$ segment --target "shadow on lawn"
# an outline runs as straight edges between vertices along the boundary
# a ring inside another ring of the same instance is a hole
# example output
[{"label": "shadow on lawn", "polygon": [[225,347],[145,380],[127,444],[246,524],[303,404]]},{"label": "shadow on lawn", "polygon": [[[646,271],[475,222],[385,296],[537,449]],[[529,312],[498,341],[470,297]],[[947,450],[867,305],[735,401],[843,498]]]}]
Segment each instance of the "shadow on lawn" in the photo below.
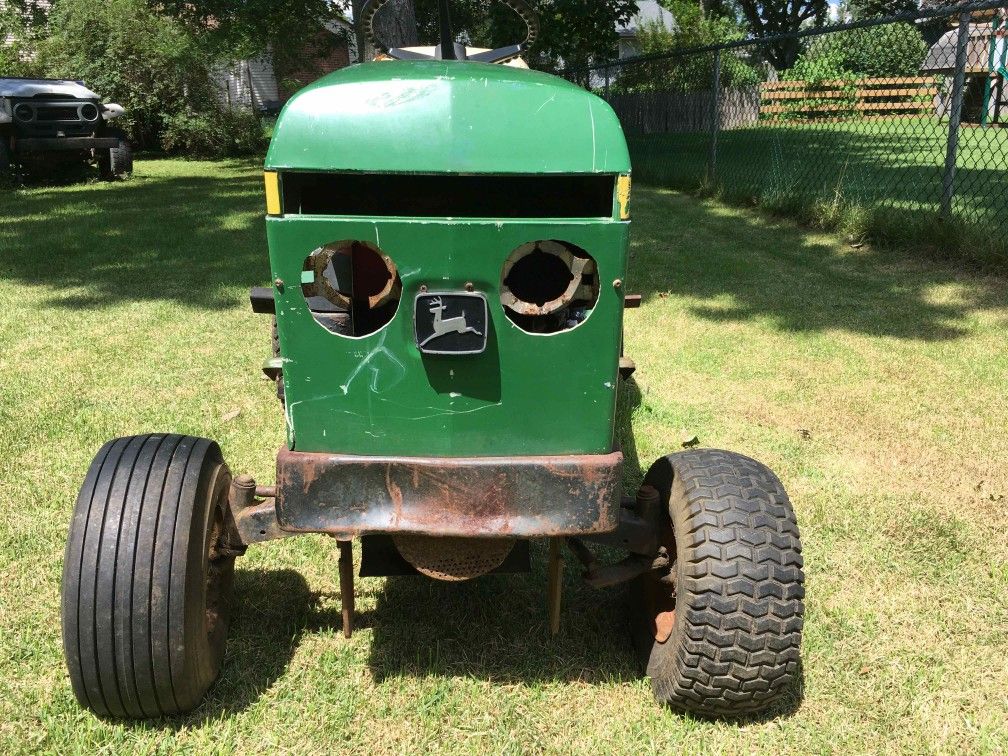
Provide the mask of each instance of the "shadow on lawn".
[{"label": "shadow on lawn", "polygon": [[[580,581],[580,565],[567,555],[560,634],[554,638],[548,634],[546,606],[546,543],[532,542],[532,575],[491,576],[455,584],[417,578],[390,578],[373,614],[373,639],[369,664],[376,682],[405,676],[489,680],[496,684],[536,684],[560,681],[596,685],[617,684],[641,679],[642,673],[634,651],[628,625],[628,590],[625,586],[604,590],[593,590]],[[804,693],[803,671],[799,668],[796,685],[772,708],[759,716],[738,718],[754,722],[792,716],[802,704]]]},{"label": "shadow on lawn", "polygon": [[247,570],[238,568],[235,573],[232,601],[232,617],[228,635],[227,650],[220,676],[197,709],[186,716],[154,720],[153,724],[173,729],[181,729],[208,722],[243,711],[256,702],[285,672],[303,635],[323,629],[341,627],[341,618],[338,610],[319,610],[319,595],[311,591],[303,576],[294,570]]},{"label": "shadow on lawn", "polygon": [[461,677],[522,684],[563,680],[590,683],[621,682],[640,678],[625,621],[624,597],[617,591],[595,592],[579,583],[579,571],[573,562],[566,564],[561,633],[553,639],[548,633],[545,592],[545,545],[533,541],[531,575],[496,575],[454,584],[413,577],[388,578],[373,615],[373,637],[369,665],[376,681],[400,677]]},{"label": "shadow on lawn", "polygon": [[[973,276],[968,299],[950,303],[928,301],[931,286],[967,281],[968,275],[950,265],[913,260],[902,266],[897,254],[870,251],[841,255],[837,247],[797,227],[682,196],[641,187],[635,194],[629,286],[649,298],[668,292],[697,299],[692,311],[709,320],[742,320],[766,317],[782,330],[803,332],[835,329],[908,339],[951,340],[964,333],[963,319],[974,309],[1006,305],[1005,287]],[[269,278],[259,168],[230,163],[222,174],[141,178],[113,184],[37,189],[2,196],[0,277],[42,287],[46,303],[70,309],[97,308],[137,300],[172,300],[194,308],[225,309],[237,304],[235,290],[264,283]],[[728,294],[730,304],[712,303]]]},{"label": "shadow on lawn", "polygon": [[[446,583],[419,577],[388,578],[374,610],[357,614],[354,628],[373,630],[369,664],[375,683],[400,677],[462,677],[504,684],[562,681],[596,684],[624,683],[642,678],[627,627],[627,590],[596,591],[580,583],[578,566],[569,558],[565,570],[564,601],[560,634],[552,639],[547,632],[545,597],[545,543],[532,543],[533,570],[531,575],[497,575],[460,583]],[[333,608],[319,609],[323,596],[310,590],[302,575],[292,570],[238,570],[235,574],[232,620],[225,661],[219,678],[197,710],[186,716],[131,723],[137,727],[162,727],[175,730],[198,726],[244,711],[256,702],[285,672],[303,636],[321,631],[340,633],[341,619],[338,602],[325,602]],[[794,714],[803,700],[803,674],[799,672],[797,684],[773,710],[747,721],[762,721]]]},{"label": "shadow on lawn", "polygon": [[229,166],[227,176],[193,175],[168,178],[139,178],[122,182],[36,189],[1,195],[0,232],[3,253],[0,257],[0,277],[30,285],[48,287],[47,304],[73,309],[103,307],[129,301],[172,300],[194,308],[221,309],[235,306],[234,288],[257,285],[270,278],[262,210],[261,171],[240,165]]},{"label": "shadow on lawn", "polygon": [[[839,329],[872,335],[921,340],[949,340],[966,334],[965,320],[974,310],[1008,306],[1005,284],[997,279],[978,277],[948,264],[909,258],[906,253],[872,250],[843,250],[829,236],[818,236],[790,223],[773,221],[751,213],[729,209],[670,192],[642,187],[634,193],[635,222],[632,240],[628,290],[642,293],[646,300],[669,293],[693,299],[691,312],[712,321],[737,321],[768,318],[779,331],[808,332]],[[932,287],[957,283],[968,284],[969,295],[953,302],[936,303],[929,298]],[[724,304],[711,301],[728,297]]]}]

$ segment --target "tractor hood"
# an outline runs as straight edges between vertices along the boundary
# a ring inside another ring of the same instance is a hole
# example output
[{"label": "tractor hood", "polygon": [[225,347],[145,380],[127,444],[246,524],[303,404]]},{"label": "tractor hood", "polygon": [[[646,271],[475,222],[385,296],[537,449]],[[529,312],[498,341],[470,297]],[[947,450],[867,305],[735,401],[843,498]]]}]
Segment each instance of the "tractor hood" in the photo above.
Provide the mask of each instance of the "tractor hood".
[{"label": "tractor hood", "polygon": [[266,159],[267,170],[346,171],[413,173],[581,173],[626,174],[631,166],[619,120],[605,101],[555,76],[508,66],[456,61],[385,61],[352,66],[328,75],[293,96],[280,114]]},{"label": "tractor hood", "polygon": [[0,97],[33,97],[37,95],[61,95],[86,100],[96,100],[100,99],[98,95],[78,81],[42,79],[32,79],[0,78]]}]

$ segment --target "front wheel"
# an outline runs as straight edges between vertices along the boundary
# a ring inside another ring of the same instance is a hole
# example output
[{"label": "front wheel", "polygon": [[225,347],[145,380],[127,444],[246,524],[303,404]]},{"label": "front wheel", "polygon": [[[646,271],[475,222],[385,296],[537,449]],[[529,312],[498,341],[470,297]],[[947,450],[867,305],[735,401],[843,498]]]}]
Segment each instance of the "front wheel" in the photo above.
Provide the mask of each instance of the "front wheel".
[{"label": "front wheel", "polygon": [[98,165],[100,177],[107,181],[124,178],[133,172],[133,158],[131,146],[121,131],[113,130],[108,134],[118,139],[116,146],[110,148],[98,150]]},{"label": "front wheel", "polygon": [[792,506],[777,476],[761,463],[736,453],[716,450],[697,450],[674,454],[657,461],[646,474],[644,485],[656,489],[660,503],[660,539],[672,564],[668,574],[650,574],[637,579],[632,589],[633,636],[656,697],[673,708],[705,717],[730,717],[762,713],[783,698],[799,676],[799,650],[803,620],[804,575],[799,534]]},{"label": "front wheel", "polygon": [[220,547],[230,476],[216,442],[181,435],[143,435],[112,440],[99,451],[87,474],[73,513],[65,557],[62,587],[62,627],[65,656],[75,696],[81,705],[102,716],[142,718],[179,713],[195,708],[218,674],[224,652],[228,618],[227,606],[234,566],[234,554]]}]

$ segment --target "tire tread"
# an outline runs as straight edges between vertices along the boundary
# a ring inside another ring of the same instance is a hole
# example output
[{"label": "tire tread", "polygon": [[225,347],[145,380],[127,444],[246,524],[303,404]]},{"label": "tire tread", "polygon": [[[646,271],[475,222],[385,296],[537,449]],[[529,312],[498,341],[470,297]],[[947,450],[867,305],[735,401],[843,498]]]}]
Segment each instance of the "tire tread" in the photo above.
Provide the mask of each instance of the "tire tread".
[{"label": "tire tread", "polygon": [[[189,646],[190,636],[183,632],[187,608],[191,615],[200,607],[187,606],[192,588],[203,579],[193,568],[194,543],[202,550],[205,531],[199,508],[205,506],[206,482],[220,471],[228,475],[216,443],[176,434],[152,434],[116,439],[105,444],[92,462],[75,505],[65,554],[61,609],[64,648],[73,690],[79,702],[100,716],[143,718],[177,713],[196,706],[217,672],[187,678],[193,655],[200,657],[201,645]],[[180,653],[191,660],[180,662],[172,656]]]},{"label": "tire tread", "polygon": [[655,695],[675,708],[704,716],[738,716],[764,711],[785,693],[799,672],[799,650],[804,611],[804,579],[799,532],[791,504],[777,476],[758,461],[731,452],[702,449],[671,455],[672,483],[669,507],[677,538],[679,564],[675,630],[665,644],[654,643],[648,667]]}]

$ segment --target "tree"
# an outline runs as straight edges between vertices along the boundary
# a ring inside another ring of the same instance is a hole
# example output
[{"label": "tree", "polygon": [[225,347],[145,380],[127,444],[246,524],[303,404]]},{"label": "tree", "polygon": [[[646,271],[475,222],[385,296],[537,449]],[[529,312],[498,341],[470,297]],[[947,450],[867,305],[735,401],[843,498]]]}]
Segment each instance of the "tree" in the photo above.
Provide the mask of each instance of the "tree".
[{"label": "tree", "polygon": [[[754,36],[759,37],[767,37],[797,32],[804,26],[811,22],[816,27],[822,26],[828,18],[828,0],[739,0],[740,6]],[[785,39],[765,46],[766,58],[778,71],[792,67],[800,54],[801,48],[800,39]]]},{"label": "tree", "polygon": [[916,11],[918,7],[917,0],[849,0],[849,10],[853,20],[861,20],[876,17],[886,17]]},{"label": "tree", "polygon": [[[374,34],[378,41],[387,48],[414,46],[418,44],[417,19],[413,0],[390,0],[376,15],[373,22]],[[366,0],[352,0],[353,17],[355,21],[356,43],[358,54],[358,62],[366,61],[367,40],[359,20]]]},{"label": "tree", "polygon": [[[627,23],[638,11],[637,0],[540,0],[533,4],[539,15],[540,31],[538,39],[525,56],[531,67],[549,71],[583,68],[593,61],[610,59],[615,56],[618,42],[617,25]],[[521,19],[502,2],[494,2],[488,9],[486,0],[456,0],[452,5],[452,20],[455,31],[466,44],[494,48],[523,41],[526,27]],[[421,40],[431,42],[438,40],[436,0],[415,0],[416,14]]]},{"label": "tree", "polygon": [[[672,12],[676,21],[676,28],[671,31],[658,21],[644,23],[638,32],[637,44],[643,56],[722,43],[743,38],[744,32],[736,21],[721,17],[705,17],[700,7],[690,0],[665,0],[662,4]],[[710,90],[713,73],[713,54],[707,53],[661,58],[618,69],[614,90],[621,92],[669,91],[685,92]],[[759,72],[738,54],[726,53],[721,55],[720,82],[723,88],[738,88],[756,85],[761,79]]]},{"label": "tree", "polygon": [[0,75],[15,77],[33,77],[43,75],[43,70],[37,57],[36,51],[39,41],[45,37],[48,3],[43,3],[38,0],[0,0]]},{"label": "tree", "polygon": [[54,7],[49,23],[50,37],[39,47],[39,55],[49,75],[83,80],[106,100],[121,103],[127,112],[116,124],[127,128],[135,142],[143,146],[157,145],[166,120],[173,115],[217,105],[210,78],[211,61],[182,25],[169,17],[152,11],[145,0],[61,0]]},{"label": "tree", "polygon": [[338,20],[349,5],[347,0],[147,0],[155,11],[163,13],[180,22],[188,29],[212,58],[223,60],[232,60],[257,56],[270,48],[275,59],[283,64],[286,56],[296,59],[302,56],[306,42],[314,37],[326,24]]}]

